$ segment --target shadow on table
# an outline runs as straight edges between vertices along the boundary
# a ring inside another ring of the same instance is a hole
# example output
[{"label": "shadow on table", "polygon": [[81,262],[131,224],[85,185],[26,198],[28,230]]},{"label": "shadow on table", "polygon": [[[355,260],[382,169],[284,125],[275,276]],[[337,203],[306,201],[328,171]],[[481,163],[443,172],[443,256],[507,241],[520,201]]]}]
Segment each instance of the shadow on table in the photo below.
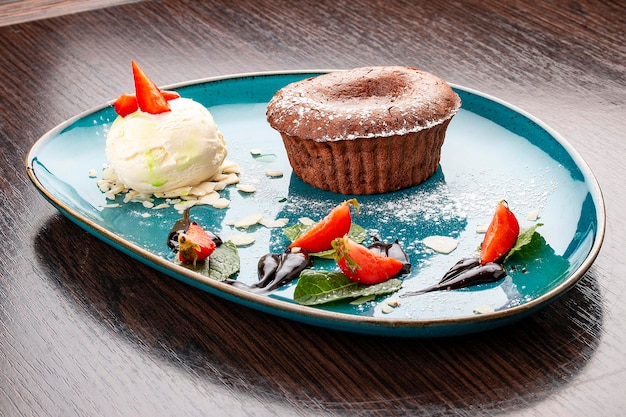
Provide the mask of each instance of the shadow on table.
[{"label": "shadow on table", "polygon": [[[207,383],[230,387],[234,392],[266,402],[271,401],[314,413],[323,410],[337,414],[432,415],[480,415],[526,407],[547,398],[573,379],[595,352],[601,335],[602,311],[598,285],[592,270],[569,292],[539,313],[508,327],[468,336],[437,339],[395,339],[349,334],[310,326],[278,318],[233,304],[176,281],[135,261],[89,235],[58,214],[42,228],[36,238],[40,264],[68,300],[100,325],[135,345],[139,344],[160,360],[202,377]],[[83,246],[89,247],[89,256],[78,258],[69,254]]]}]

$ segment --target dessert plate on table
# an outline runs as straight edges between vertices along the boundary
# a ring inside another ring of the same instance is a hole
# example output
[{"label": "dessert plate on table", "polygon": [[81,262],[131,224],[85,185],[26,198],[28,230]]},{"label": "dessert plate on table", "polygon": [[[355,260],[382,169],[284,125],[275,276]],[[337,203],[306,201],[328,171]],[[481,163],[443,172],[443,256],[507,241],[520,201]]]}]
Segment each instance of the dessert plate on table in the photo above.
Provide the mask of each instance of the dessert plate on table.
[{"label": "dessert plate on table", "polygon": [[[295,281],[268,295],[255,294],[223,282],[218,282],[173,263],[173,256],[166,244],[168,233],[180,214],[173,207],[157,210],[135,203],[123,203],[112,209],[89,172],[95,169],[99,176],[105,162],[105,135],[116,116],[111,102],[74,117],[45,134],[30,150],[25,164],[31,180],[44,197],[73,222],[124,253],[172,277],[233,302],[279,316],[319,326],[366,334],[419,337],[467,334],[508,324],[534,313],[573,287],[593,263],[600,249],[605,229],[604,205],[600,189],[590,169],[568,142],[538,119],[501,100],[464,87],[452,85],[462,99],[462,107],[449,126],[438,171],[428,181],[411,188],[387,194],[356,197],[362,207],[354,222],[365,228],[369,235],[388,241],[398,239],[408,253],[412,266],[411,273],[403,278],[403,287],[396,293],[360,303],[345,301],[306,307],[293,302]],[[167,87],[208,107],[227,141],[230,160],[240,164],[240,183],[255,185],[257,191],[251,194],[241,193],[232,185],[221,193],[232,201],[226,210],[201,205],[191,208],[191,218],[225,239],[238,232],[231,223],[258,211],[269,219],[288,218],[290,226],[303,217],[320,220],[337,204],[349,197],[312,188],[292,174],[279,134],[270,128],[265,119],[266,104],[277,90],[287,84],[324,71],[243,74],[195,81]],[[450,291],[438,291],[405,298],[401,295],[436,283],[456,261],[473,255],[484,237],[476,230],[489,223],[497,203],[504,198],[518,218],[522,229],[541,223],[537,230],[545,241],[538,259],[512,270],[503,281]],[[236,279],[249,284],[257,281],[257,259],[269,252],[281,253],[289,242],[281,229],[256,225],[243,232],[254,235],[255,243],[238,249],[242,265]],[[437,253],[422,243],[429,235],[455,238],[459,246],[450,254]],[[400,305],[387,312],[385,305],[388,298],[400,299]],[[283,171],[281,177],[266,176],[265,170]]]}]

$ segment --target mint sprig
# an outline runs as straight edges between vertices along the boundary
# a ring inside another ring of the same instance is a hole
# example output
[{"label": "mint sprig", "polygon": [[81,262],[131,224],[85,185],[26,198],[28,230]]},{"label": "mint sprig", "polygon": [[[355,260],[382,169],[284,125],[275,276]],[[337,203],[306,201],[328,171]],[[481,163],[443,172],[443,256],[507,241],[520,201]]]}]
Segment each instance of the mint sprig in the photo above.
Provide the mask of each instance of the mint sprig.
[{"label": "mint sprig", "polygon": [[504,260],[505,261],[514,256],[519,257],[523,257],[524,254],[533,252],[536,246],[541,245],[542,238],[537,231],[537,228],[544,225],[541,223],[537,223],[531,227],[522,231],[519,235],[514,245],[511,249],[507,254]]},{"label": "mint sprig", "polygon": [[239,271],[240,267],[240,259],[237,248],[232,242],[224,242],[214,250],[214,252],[205,260],[196,264],[197,265],[182,263],[179,259],[176,255],[174,262],[177,264],[220,282],[225,280]]},{"label": "mint sprig", "polygon": [[398,291],[402,285],[402,281],[398,279],[391,279],[380,284],[368,285],[359,284],[350,280],[345,274],[338,272],[321,271],[311,270],[304,270],[300,275],[297,285],[294,291],[294,301],[303,305],[317,305],[349,298],[354,298],[387,294]]}]

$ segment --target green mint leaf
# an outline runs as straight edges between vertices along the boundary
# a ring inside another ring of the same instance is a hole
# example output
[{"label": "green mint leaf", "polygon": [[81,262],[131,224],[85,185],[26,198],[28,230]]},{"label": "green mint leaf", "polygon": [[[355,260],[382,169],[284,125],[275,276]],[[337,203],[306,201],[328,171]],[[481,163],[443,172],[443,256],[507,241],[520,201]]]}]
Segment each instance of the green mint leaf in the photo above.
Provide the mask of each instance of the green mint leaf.
[{"label": "green mint leaf", "polygon": [[301,223],[297,223],[292,226],[286,227],[283,230],[283,231],[287,238],[292,242],[301,236],[313,226],[311,225],[305,225]]},{"label": "green mint leaf", "polygon": [[294,291],[294,301],[303,305],[317,305],[349,298],[356,298],[366,296],[382,295],[394,292],[400,289],[402,281],[398,279],[391,279],[383,283],[372,285],[365,285],[356,283],[340,272],[318,271],[307,269],[301,273],[296,287]]},{"label": "green mint leaf", "polygon": [[237,248],[232,242],[225,242],[216,248],[209,258],[209,277],[219,281],[223,281],[238,272],[240,268],[240,260]]},{"label": "green mint leaf", "polygon": [[350,229],[348,233],[348,237],[352,240],[357,243],[361,243],[364,242],[367,237],[367,233],[366,231],[362,226],[352,223]]},{"label": "green mint leaf", "polygon": [[330,260],[334,259],[335,250],[334,249],[330,249],[325,251],[313,253],[309,253],[309,256],[317,257],[319,258],[326,259],[330,259]]},{"label": "green mint leaf", "polygon": [[222,245],[218,246],[206,261],[198,262],[195,266],[192,264],[182,263],[176,255],[174,263],[199,273],[212,279],[220,282],[225,280],[239,271],[240,267],[240,260],[237,247],[230,242],[224,242]]},{"label": "green mint leaf", "polygon": [[521,298],[535,298],[545,293],[557,285],[568,276],[570,269],[570,264],[568,260],[562,256],[558,255],[552,247],[548,244],[543,236],[535,231],[531,236],[530,241],[512,254],[506,261],[507,272],[511,278],[513,283]]},{"label": "green mint leaf", "polygon": [[508,253],[505,259],[505,261],[512,257],[518,257],[525,253],[532,252],[534,248],[542,244],[538,237],[543,239],[536,230],[539,227],[543,225],[542,223],[537,223],[531,227],[522,231],[518,237],[512,249]]}]

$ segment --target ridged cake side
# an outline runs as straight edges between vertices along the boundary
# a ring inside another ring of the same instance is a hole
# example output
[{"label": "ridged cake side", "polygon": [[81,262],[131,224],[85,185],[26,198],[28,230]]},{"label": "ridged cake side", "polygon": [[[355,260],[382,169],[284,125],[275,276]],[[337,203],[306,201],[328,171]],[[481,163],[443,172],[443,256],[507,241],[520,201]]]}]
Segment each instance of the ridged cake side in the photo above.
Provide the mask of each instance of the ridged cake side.
[{"label": "ridged cake side", "polygon": [[416,132],[386,137],[338,141],[330,141],[320,142],[300,139],[281,133],[290,163],[296,175],[305,182],[315,187],[337,193],[359,195],[384,193],[398,190],[416,185],[424,181],[434,174],[439,164],[441,149],[450,118],[436,126]]}]

